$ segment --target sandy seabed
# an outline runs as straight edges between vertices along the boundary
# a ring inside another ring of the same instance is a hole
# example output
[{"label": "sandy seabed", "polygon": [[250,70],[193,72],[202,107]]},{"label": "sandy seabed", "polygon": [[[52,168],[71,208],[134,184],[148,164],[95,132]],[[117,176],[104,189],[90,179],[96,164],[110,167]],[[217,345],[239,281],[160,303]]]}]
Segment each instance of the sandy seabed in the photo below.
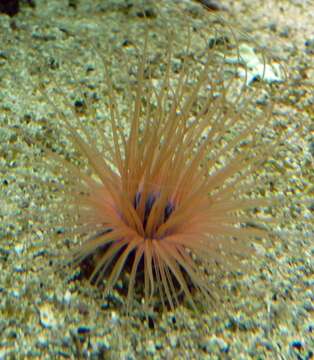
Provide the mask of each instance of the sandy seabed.
[{"label": "sandy seabed", "polygon": [[[42,69],[41,56],[46,59],[55,45],[75,63],[74,53],[79,53],[82,61],[87,40],[83,35],[105,31],[107,39],[114,41],[126,37],[126,31],[133,23],[140,27],[143,19],[123,1],[81,1],[70,7],[67,1],[37,1],[34,9],[25,3],[16,17],[0,14],[0,178],[1,183],[0,202],[0,359],[157,359],[296,359],[309,360],[314,358],[314,287],[313,240],[296,236],[268,251],[269,259],[260,259],[248,275],[227,274],[222,280],[229,292],[218,307],[206,307],[197,313],[184,303],[173,311],[151,314],[147,320],[140,310],[130,316],[123,314],[123,298],[116,292],[108,299],[102,299],[101,294],[83,281],[66,281],[60,273],[46,272],[50,256],[55,253],[53,238],[24,218],[23,213],[34,197],[50,200],[48,189],[32,185],[29,177],[20,182],[19,176],[34,167],[41,176],[45,170],[38,167],[42,146],[48,144],[62,147],[62,137],[49,128],[49,110],[36,94],[36,82],[27,82],[29,72],[39,79]],[[268,49],[275,60],[285,65],[289,76],[286,86],[278,86],[279,97],[275,109],[277,118],[301,124],[306,129],[288,141],[287,148],[294,149],[295,157],[285,159],[283,166],[295,170],[290,187],[297,193],[304,190],[313,195],[314,116],[314,1],[247,1],[220,1],[226,9],[218,14],[252,37],[259,45]],[[296,216],[291,220],[290,229],[313,231],[313,224],[303,222]],[[62,84],[65,69],[56,65],[54,83]],[[173,2],[172,6],[196,7],[194,2]],[[45,225],[55,216],[47,212]],[[193,16],[202,20],[200,12],[194,11]],[[113,72],[119,73],[119,64],[115,63]],[[64,150],[66,156],[72,156],[73,152]],[[29,50],[39,44],[35,53]],[[151,9],[148,1],[144,8]],[[26,137],[20,134],[25,128]]]}]

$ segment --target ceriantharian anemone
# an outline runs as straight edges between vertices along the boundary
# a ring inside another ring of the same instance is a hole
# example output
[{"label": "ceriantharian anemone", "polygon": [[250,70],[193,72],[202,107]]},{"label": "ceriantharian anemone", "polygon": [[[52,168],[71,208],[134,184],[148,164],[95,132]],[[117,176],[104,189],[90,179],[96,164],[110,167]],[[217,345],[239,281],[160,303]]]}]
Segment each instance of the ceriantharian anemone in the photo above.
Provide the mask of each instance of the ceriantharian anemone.
[{"label": "ceriantharian anemone", "polygon": [[[79,94],[81,109],[72,110],[67,92],[50,74],[40,90],[44,100],[53,109],[55,121],[63,132],[63,140],[72,142],[76,150],[67,160],[50,145],[52,151],[46,151],[45,168],[58,176],[49,185],[56,189],[54,204],[50,209],[57,222],[46,226],[53,229],[62,228],[58,248],[64,251],[64,239],[70,239],[70,253],[66,258],[69,265],[80,267],[94,285],[101,285],[106,296],[122,277],[127,291],[127,305],[139,298],[149,305],[158,295],[165,307],[174,308],[183,296],[193,305],[193,291],[200,291],[208,302],[215,291],[209,283],[208,273],[213,272],[217,265],[237,269],[241,258],[254,253],[252,243],[271,236],[271,229],[280,223],[259,209],[276,205],[281,199],[263,197],[261,191],[268,181],[257,173],[279,148],[280,140],[272,129],[272,107],[262,81],[248,86],[245,78],[240,80],[235,71],[238,65],[226,61],[229,50],[236,57],[238,45],[232,29],[225,35],[226,26],[213,23],[193,28],[185,18],[181,24],[185,37],[185,41],[168,27],[156,33],[146,28],[145,34],[112,51],[104,52],[95,42],[91,50],[94,63],[90,72],[103,70],[102,86],[104,93],[98,93],[97,110],[82,84]],[[76,77],[73,63],[68,69],[72,79]],[[156,36],[160,38],[158,50],[153,47]]]}]

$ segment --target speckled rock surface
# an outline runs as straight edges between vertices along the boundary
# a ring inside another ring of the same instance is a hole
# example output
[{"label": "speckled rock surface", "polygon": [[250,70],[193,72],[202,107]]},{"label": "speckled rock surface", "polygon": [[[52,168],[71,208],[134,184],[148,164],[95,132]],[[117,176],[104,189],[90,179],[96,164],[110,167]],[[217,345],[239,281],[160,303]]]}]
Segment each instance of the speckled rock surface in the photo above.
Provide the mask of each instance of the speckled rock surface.
[{"label": "speckled rock surface", "polygon": [[[227,290],[217,307],[205,306],[197,313],[184,303],[174,311],[155,313],[145,317],[141,309],[127,317],[123,311],[124,298],[117,292],[108,299],[103,299],[100,291],[77,279],[52,270],[50,263],[58,251],[54,237],[46,231],[56,214],[52,212],[44,215],[45,222],[40,227],[28,212],[32,204],[54,200],[54,193],[26,175],[30,172],[45,180],[45,169],[39,165],[43,147],[53,148],[66,157],[77,156],[58,127],[58,131],[52,126],[54,110],[49,103],[49,80],[46,87],[47,99],[38,89],[38,84],[45,80],[45,67],[54,72],[54,82],[75,101],[79,93],[74,89],[80,81],[85,86],[82,65],[85,72],[92,72],[89,38],[100,38],[102,51],[107,48],[109,56],[114,59],[112,71],[120,87],[126,82],[119,70],[120,65],[115,52],[122,42],[136,37],[136,31],[143,31],[143,16],[135,2],[117,1],[38,1],[35,8],[23,5],[18,15],[11,18],[0,13],[0,302],[0,359],[160,359],[314,359],[314,288],[313,239],[296,234],[313,231],[313,224],[308,219],[313,216],[314,204],[300,217],[300,207],[291,205],[286,211],[288,227],[295,235],[267,250],[265,259],[260,257],[248,274],[236,273],[224,274],[220,279],[220,286]],[[292,123],[302,125],[302,131],[291,137],[285,146],[287,153],[282,154],[278,165],[291,170],[292,175],[287,184],[278,180],[278,190],[294,196],[304,192],[313,197],[314,115],[314,3],[310,1],[285,0],[277,1],[235,1],[221,1],[227,10],[218,12],[239,31],[243,30],[271,54],[272,59],[284,65],[289,75],[287,83],[275,85],[276,102],[274,110],[278,131]],[[203,16],[194,2],[174,1],[172,6],[187,8],[195,20],[201,22]],[[91,78],[88,88],[96,99],[102,90],[101,79]],[[146,1],[145,16],[154,19],[157,15]],[[56,108],[64,106],[61,95],[60,103],[55,103]],[[65,79],[70,74],[76,81],[70,82]],[[158,32],[158,22],[153,30]],[[129,53],[135,59],[137,53]],[[104,121],[100,113],[98,121]]]}]

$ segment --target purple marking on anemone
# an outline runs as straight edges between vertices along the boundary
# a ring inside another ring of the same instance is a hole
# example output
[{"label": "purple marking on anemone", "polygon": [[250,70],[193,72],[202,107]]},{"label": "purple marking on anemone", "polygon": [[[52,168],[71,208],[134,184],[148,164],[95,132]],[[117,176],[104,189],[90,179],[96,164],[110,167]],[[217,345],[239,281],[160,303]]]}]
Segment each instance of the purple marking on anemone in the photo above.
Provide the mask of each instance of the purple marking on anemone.
[{"label": "purple marking on anemone", "polygon": [[[155,195],[157,194],[150,193],[147,197],[145,204],[144,218],[143,221],[143,227],[145,230],[147,223],[148,219],[150,215],[152,209],[159,195],[160,194]],[[169,218],[175,209],[175,208],[174,204],[169,201],[168,201],[166,206],[164,210],[164,222],[166,222]],[[139,192],[137,192],[134,198],[133,204],[135,209],[137,209],[139,205],[141,199],[141,195],[143,195]]]}]

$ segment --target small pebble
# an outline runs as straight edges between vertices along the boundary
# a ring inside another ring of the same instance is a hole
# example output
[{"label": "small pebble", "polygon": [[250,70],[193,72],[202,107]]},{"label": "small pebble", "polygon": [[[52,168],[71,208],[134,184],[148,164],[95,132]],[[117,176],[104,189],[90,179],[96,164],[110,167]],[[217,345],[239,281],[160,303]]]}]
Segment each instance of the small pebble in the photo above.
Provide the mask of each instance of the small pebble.
[{"label": "small pebble", "polygon": [[306,48],[305,52],[308,54],[314,54],[314,38],[310,39],[307,39],[304,44]]},{"label": "small pebble", "polygon": [[153,355],[154,355],[156,351],[156,347],[153,341],[151,340],[150,340],[147,342],[146,349],[148,353],[148,354]]},{"label": "small pebble", "polygon": [[303,346],[302,342],[298,340],[295,340],[291,342],[290,345],[294,348],[298,350],[301,350]]},{"label": "small pebble", "polygon": [[52,305],[47,303],[43,303],[45,304],[40,305],[38,309],[39,310],[40,320],[41,325],[46,328],[52,328],[52,329],[57,327],[57,321],[54,314],[54,309]]},{"label": "small pebble", "polygon": [[91,330],[90,329],[88,326],[81,326],[77,328],[77,333],[80,335],[84,335],[89,334]]},{"label": "small pebble", "polygon": [[64,295],[63,299],[65,304],[68,305],[70,304],[72,296],[71,292],[68,290],[67,290]]},{"label": "small pebble", "polygon": [[207,353],[212,353],[217,351],[218,350],[223,353],[227,353],[229,350],[229,345],[221,338],[214,336],[210,337],[208,337],[203,340],[200,345]]}]

